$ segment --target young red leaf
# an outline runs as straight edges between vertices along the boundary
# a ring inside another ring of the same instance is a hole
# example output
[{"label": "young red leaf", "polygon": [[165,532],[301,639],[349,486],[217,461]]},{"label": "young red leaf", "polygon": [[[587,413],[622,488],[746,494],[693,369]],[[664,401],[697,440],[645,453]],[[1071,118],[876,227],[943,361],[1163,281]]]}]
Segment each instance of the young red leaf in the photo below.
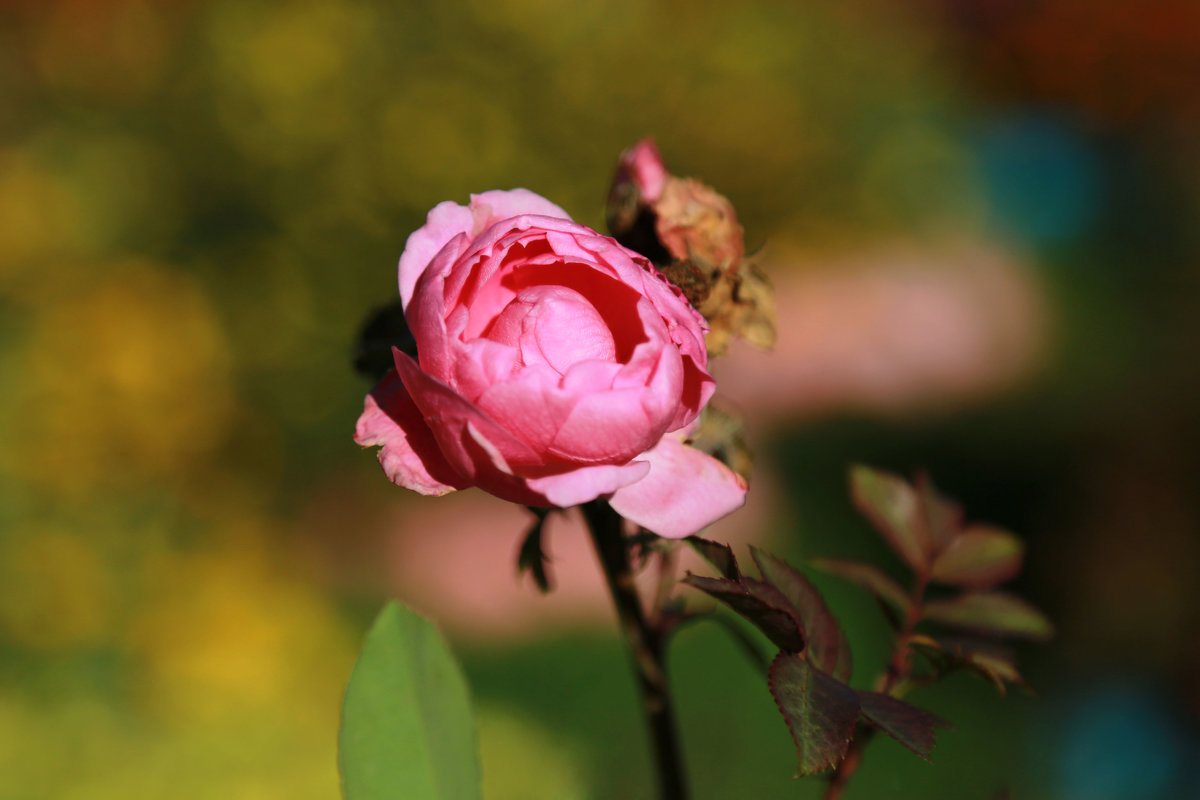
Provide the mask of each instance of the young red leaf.
[{"label": "young red leaf", "polygon": [[923,609],[923,619],[952,627],[1003,637],[1016,637],[1037,640],[1047,640],[1053,636],[1053,625],[1043,613],[1019,597],[999,591],[968,593],[944,600],[933,600],[926,603]]},{"label": "young red leaf", "polygon": [[769,688],[787,724],[798,752],[800,776],[812,775],[833,766],[843,758],[852,738],[859,711],[859,700],[852,689],[813,666],[799,654],[781,652],[772,662],[768,675]]},{"label": "young red leaf", "polygon": [[963,514],[961,506],[952,500],[941,495],[927,475],[922,474],[918,477],[916,486],[933,552],[938,553],[945,549],[951,542],[960,535],[963,522]]},{"label": "young red leaf", "polygon": [[692,548],[724,577],[733,580],[738,580],[740,573],[736,559],[729,545],[709,540],[696,536],[690,536],[684,539]]},{"label": "young red leaf", "polygon": [[990,681],[1001,695],[1006,694],[1008,683],[1030,688],[1017,669],[1011,653],[1005,648],[989,642],[941,638],[937,639],[922,634],[910,638],[910,646],[924,655],[940,676],[958,669],[969,670]]},{"label": "young red leaf", "polygon": [[907,594],[902,587],[881,570],[871,564],[846,560],[821,558],[810,561],[814,567],[847,580],[871,592],[895,611],[901,619],[907,616],[910,604]]},{"label": "young red leaf", "polygon": [[852,659],[849,642],[818,591],[803,575],[781,559],[752,546],[751,554],[761,573],[763,580],[772,585],[790,602],[798,614],[807,640],[807,654],[810,661],[817,667],[844,682],[849,681],[852,671]]},{"label": "young red leaf", "polygon": [[862,716],[919,756],[928,760],[936,741],[935,728],[949,727],[949,723],[939,717],[889,695],[873,692],[859,691],[858,696]]},{"label": "young red leaf", "polygon": [[766,583],[745,577],[738,581],[722,578],[708,578],[688,574],[683,581],[722,602],[755,625],[775,644],[786,652],[800,652],[805,648],[805,638],[803,628],[789,602],[777,589]]},{"label": "young red leaf", "polygon": [[941,583],[980,589],[988,589],[1013,578],[1020,572],[1024,554],[1024,543],[1013,534],[1000,528],[983,525],[972,525],[950,543],[933,563],[932,578]]},{"label": "young red leaf", "polygon": [[931,551],[931,545],[918,494],[908,482],[895,475],[863,466],[854,466],[850,474],[851,494],[856,507],[865,515],[898,555],[916,572],[924,572],[928,567]]}]

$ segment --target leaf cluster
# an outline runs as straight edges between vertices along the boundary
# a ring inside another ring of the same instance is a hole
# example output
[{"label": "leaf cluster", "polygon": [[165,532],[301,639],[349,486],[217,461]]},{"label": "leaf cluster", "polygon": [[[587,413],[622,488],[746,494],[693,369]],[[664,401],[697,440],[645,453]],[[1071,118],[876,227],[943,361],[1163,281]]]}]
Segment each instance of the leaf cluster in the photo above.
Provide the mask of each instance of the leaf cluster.
[{"label": "leaf cluster", "polygon": [[913,590],[909,592],[879,568],[869,563],[828,559],[815,560],[813,565],[873,592],[892,625],[905,633],[907,646],[922,656],[924,672],[910,680],[916,685],[933,682],[958,669],[968,669],[991,681],[1003,693],[1008,683],[1024,685],[1008,643],[1012,639],[1043,641],[1053,637],[1053,625],[1042,612],[1015,594],[997,588],[1018,575],[1023,565],[1025,545],[1015,534],[991,524],[966,522],[960,505],[939,493],[927,476],[919,475],[913,483],[890,473],[859,465],[850,471],[850,492],[854,504],[913,574]]},{"label": "leaf cluster", "polygon": [[849,641],[816,587],[800,572],[783,560],[755,547],[750,550],[760,577],[743,574],[729,546],[694,537],[687,541],[722,575],[714,578],[689,574],[683,581],[715,598],[755,625],[779,650],[767,670],[768,686],[788,726],[798,752],[798,775],[812,775],[835,765],[844,757],[860,721],[888,733],[914,752],[927,759],[934,745],[934,728],[946,724],[933,715],[903,701],[877,692],[855,690],[849,686],[853,664]]},{"label": "leaf cluster", "polygon": [[[1008,684],[1025,685],[1008,644],[1011,639],[1045,640],[1054,633],[1047,616],[1020,597],[997,588],[1021,572],[1025,545],[1012,533],[991,525],[965,522],[961,506],[942,495],[924,475],[911,482],[883,471],[861,466],[850,470],[850,492],[853,502],[913,574],[909,589],[872,563],[818,558],[812,565],[856,584],[874,594],[897,635],[892,660],[872,691],[851,689],[852,657],[848,640],[818,590],[799,570],[765,551],[750,547],[758,577],[744,573],[729,546],[695,537],[686,540],[719,572],[719,577],[687,576],[683,581],[716,599],[759,629],[779,650],[767,669],[768,686],[790,730],[798,754],[800,775],[813,775],[840,763],[861,731],[881,730],[927,760],[935,744],[935,729],[949,723],[901,699],[908,691],[963,668],[984,676],[1003,692]],[[913,654],[920,655],[921,670],[914,673]]]}]

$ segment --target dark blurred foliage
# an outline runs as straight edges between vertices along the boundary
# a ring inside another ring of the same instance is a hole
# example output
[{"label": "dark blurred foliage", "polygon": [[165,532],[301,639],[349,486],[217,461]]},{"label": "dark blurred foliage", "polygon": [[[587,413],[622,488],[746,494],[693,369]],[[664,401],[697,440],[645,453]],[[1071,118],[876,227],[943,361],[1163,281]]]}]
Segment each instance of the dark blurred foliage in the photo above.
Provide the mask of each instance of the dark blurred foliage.
[{"label": "dark blurred foliage", "polygon": [[[963,676],[920,696],[921,704],[954,721],[926,767],[890,741],[875,742],[848,797],[990,797],[1006,783],[1017,798],[1177,798],[1196,792],[1200,703],[1200,161],[1200,12],[1190,0],[883,0],[717,3],[510,0],[433,3],[332,0],[8,0],[0,5],[0,782],[0,798],[334,797],[338,699],[366,621],[390,587],[406,511],[431,503],[392,488],[349,438],[367,383],[350,368],[361,320],[396,297],[395,264],[407,236],[436,202],[523,184],[598,227],[616,155],[652,134],[674,173],[699,177],[733,200],[751,249],[779,283],[866,248],[964,239],[1007,250],[1047,307],[1040,354],[1018,383],[873,413],[837,407],[757,421],[758,475],[773,474],[781,501],[759,531],[781,555],[889,558],[850,509],[844,468],[856,460],[907,473],[923,467],[974,515],[1018,532],[1028,543],[1027,569],[1017,588],[1055,618],[1058,640],[1021,656],[1039,697],[994,698],[986,685]],[[488,797],[632,797],[645,785],[647,762],[624,657],[608,628],[484,643],[460,640],[480,715]],[[720,632],[684,631],[671,654],[689,760],[701,798],[815,795],[791,780],[792,748],[769,695]],[[873,604],[833,581],[820,584],[854,641],[886,640]],[[487,568],[510,571],[523,530],[495,530],[504,554]],[[871,671],[887,654],[856,645],[856,663]],[[411,534],[452,539],[452,529]],[[854,298],[834,318],[854,318]]]}]

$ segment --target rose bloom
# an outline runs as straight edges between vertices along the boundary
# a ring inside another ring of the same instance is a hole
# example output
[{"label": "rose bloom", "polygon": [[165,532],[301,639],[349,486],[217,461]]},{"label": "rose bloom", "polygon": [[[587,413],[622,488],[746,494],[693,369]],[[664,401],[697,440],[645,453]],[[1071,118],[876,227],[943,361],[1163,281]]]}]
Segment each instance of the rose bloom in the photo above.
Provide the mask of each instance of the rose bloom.
[{"label": "rose bloom", "polygon": [[395,367],[366,398],[354,439],[362,446],[380,446],[379,461],[395,484],[432,496],[475,485],[503,499],[534,506],[567,507],[604,497],[620,515],[662,536],[688,536],[743,504],[746,483],[719,461],[687,445],[686,436],[715,389],[707,369],[704,320],[643,257],[571,219],[556,205],[525,189],[474,194],[468,207],[445,201],[430,211],[425,225],[410,236],[399,264],[399,286],[406,319],[417,343],[419,361],[394,349]]}]

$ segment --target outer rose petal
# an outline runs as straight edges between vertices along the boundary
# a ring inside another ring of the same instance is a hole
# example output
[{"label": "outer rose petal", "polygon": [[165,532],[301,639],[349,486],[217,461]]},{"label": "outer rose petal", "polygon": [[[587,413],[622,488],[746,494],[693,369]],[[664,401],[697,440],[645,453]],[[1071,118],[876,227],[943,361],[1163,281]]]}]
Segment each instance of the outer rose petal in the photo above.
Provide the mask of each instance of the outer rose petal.
[{"label": "outer rose petal", "polygon": [[442,454],[433,435],[394,369],[365,397],[364,410],[357,421],[355,440],[361,447],[382,446],[378,458],[387,476],[393,482],[422,494],[439,496],[471,485],[450,466]]},{"label": "outer rose petal", "polygon": [[439,448],[449,464],[469,482],[500,498],[528,505],[550,505],[544,497],[529,488],[522,474],[531,471],[542,476],[548,472],[541,457],[526,444],[501,427],[477,406],[464,398],[453,389],[424,372],[414,360],[398,350],[394,350],[397,371],[435,436]]},{"label": "outer rose petal", "polygon": [[471,195],[470,208],[475,216],[478,227],[475,233],[481,232],[499,220],[526,214],[531,214],[572,220],[570,215],[551,201],[527,189],[518,188],[511,190],[493,190]]},{"label": "outer rose petal", "polygon": [[635,461],[622,466],[599,465],[578,468],[562,474],[526,480],[529,487],[546,498],[552,506],[564,508],[591,501],[602,495],[607,495],[645,478],[650,469],[650,464],[645,461]]},{"label": "outer rose petal", "polygon": [[637,459],[651,462],[651,469],[647,476],[640,481],[615,492],[610,499],[610,505],[622,516],[661,536],[679,539],[693,534],[743,505],[747,487],[743,479],[717,460],[683,443],[677,437],[667,436]]},{"label": "outer rose petal", "polygon": [[469,242],[497,221],[525,214],[532,214],[570,219],[569,215],[557,205],[529,190],[519,188],[508,191],[494,190],[471,196],[470,206],[463,206],[448,200],[439,204],[427,214],[426,224],[410,235],[399,261],[398,282],[403,306],[407,308],[418,279],[428,265],[444,246],[460,233],[466,234]]},{"label": "outer rose petal", "polygon": [[425,269],[444,246],[460,233],[467,234],[466,241],[470,239],[473,218],[469,209],[451,201],[444,201],[433,208],[427,215],[426,224],[412,233],[409,237],[399,261],[398,272],[399,290],[403,306],[407,310],[415,285]]}]

